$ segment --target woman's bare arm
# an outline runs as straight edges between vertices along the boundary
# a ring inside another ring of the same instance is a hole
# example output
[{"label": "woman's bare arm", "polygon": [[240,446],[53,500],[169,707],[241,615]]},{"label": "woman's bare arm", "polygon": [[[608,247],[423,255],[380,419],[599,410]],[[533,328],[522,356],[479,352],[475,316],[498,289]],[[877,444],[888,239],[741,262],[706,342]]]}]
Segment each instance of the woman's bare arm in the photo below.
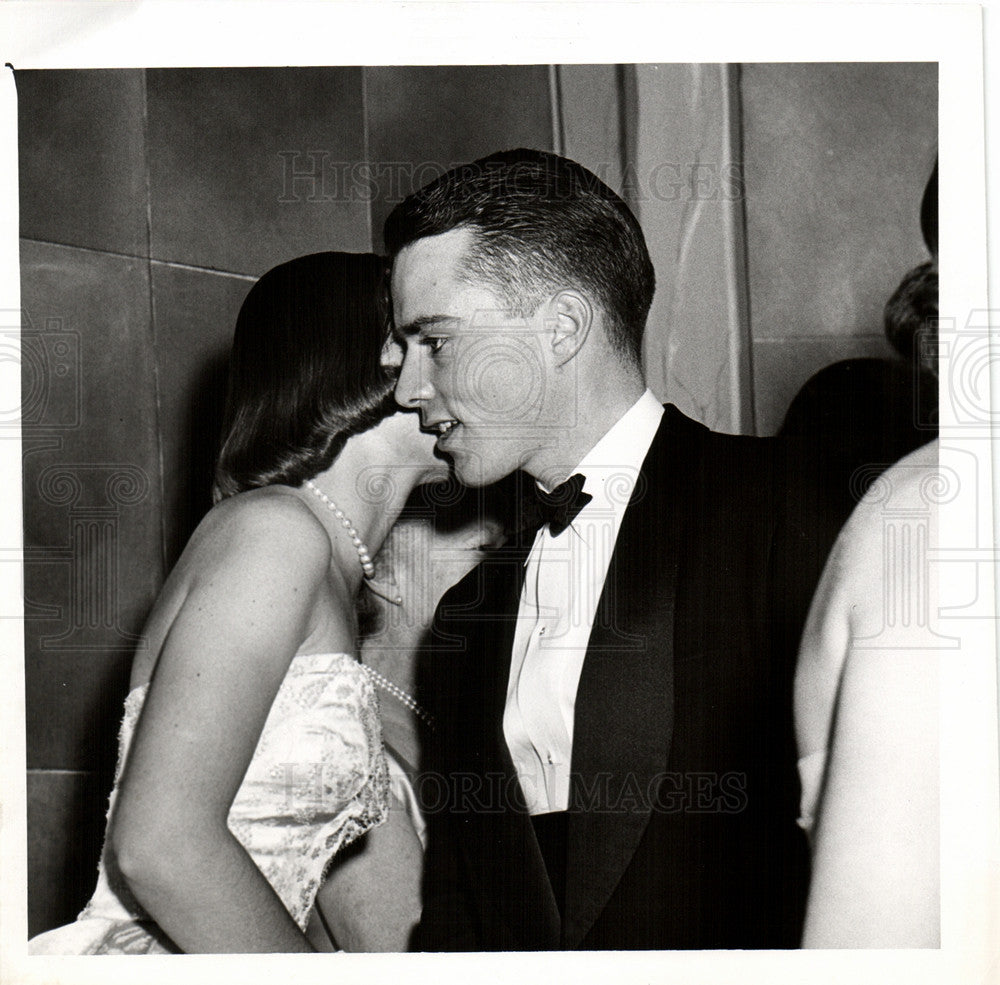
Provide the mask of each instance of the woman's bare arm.
[{"label": "woman's bare arm", "polygon": [[389,817],[383,825],[370,831],[336,860],[317,897],[317,906],[336,945],[346,951],[376,952],[404,952],[408,950],[410,935],[419,920],[421,909],[420,889],[422,872],[423,850],[404,806],[394,796],[390,801]]},{"label": "woman's bare arm", "polygon": [[227,816],[289,663],[309,631],[317,597],[328,576],[329,544],[319,523],[292,497],[261,497],[251,504],[235,504],[200,549],[198,570],[162,648],[125,768],[110,838],[119,866],[138,900],[181,950],[192,952],[306,951],[311,948],[274,891],[227,827]]},{"label": "woman's bare arm", "polygon": [[810,730],[813,744],[826,750],[826,769],[813,832],[814,859],[803,945],[811,947],[936,947],[939,942],[939,654],[930,625],[936,603],[926,549],[936,541],[936,513],[921,491],[936,462],[936,446],[928,446],[903,460],[880,480],[881,486],[861,502],[842,533],[831,562],[834,574],[809,621],[817,632],[804,636],[796,698],[798,713],[813,708],[812,730],[807,715],[800,715],[800,742]]},{"label": "woman's bare arm", "polygon": [[939,945],[938,656],[933,650],[887,650],[854,651],[844,667],[833,740],[814,837],[813,871],[803,944],[807,947],[935,947]]}]

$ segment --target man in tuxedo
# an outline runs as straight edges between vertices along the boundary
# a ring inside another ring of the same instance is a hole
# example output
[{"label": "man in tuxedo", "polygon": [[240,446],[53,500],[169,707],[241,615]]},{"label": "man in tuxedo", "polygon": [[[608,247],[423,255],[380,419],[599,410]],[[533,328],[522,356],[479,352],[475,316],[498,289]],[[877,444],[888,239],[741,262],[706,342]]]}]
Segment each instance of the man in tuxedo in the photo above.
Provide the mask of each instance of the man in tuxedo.
[{"label": "man in tuxedo", "polygon": [[395,330],[404,351],[395,397],[402,406],[418,409],[463,483],[478,487],[522,469],[539,489],[541,524],[531,535],[484,562],[443,598],[420,675],[419,696],[439,721],[418,783],[429,825],[423,915],[413,943],[420,950],[691,948],[797,947],[806,881],[806,849],[796,821],[798,795],[790,697],[795,644],[804,613],[785,611],[790,574],[807,603],[822,559],[796,570],[801,528],[790,509],[797,473],[776,440],[715,434],[655,399],[644,384],[640,359],[643,332],[654,288],[653,270],[639,224],[623,201],[581,165],[549,153],[521,150],[498,153],[447,173],[399,204],[386,221]]}]

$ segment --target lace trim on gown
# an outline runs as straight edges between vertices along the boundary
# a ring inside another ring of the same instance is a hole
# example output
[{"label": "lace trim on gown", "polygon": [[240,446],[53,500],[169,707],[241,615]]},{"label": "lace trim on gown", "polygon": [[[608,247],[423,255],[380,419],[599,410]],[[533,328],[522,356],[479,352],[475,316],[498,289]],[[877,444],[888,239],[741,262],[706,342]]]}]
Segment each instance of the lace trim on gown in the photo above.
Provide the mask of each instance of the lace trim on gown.
[{"label": "lace trim on gown", "polygon": [[[382,745],[377,696],[367,674],[351,654],[303,654],[294,658],[276,696],[246,774],[229,813],[228,826],[269,881],[300,928],[304,931],[315,899],[333,856],[350,842],[382,822],[387,817],[389,776]],[[30,953],[168,953],[175,950],[131,893],[106,846],[99,864],[97,889],[75,923],[39,936],[29,944]],[[133,690],[125,700],[114,786],[109,799],[108,818],[113,814],[119,781],[147,690],[145,685]]]}]

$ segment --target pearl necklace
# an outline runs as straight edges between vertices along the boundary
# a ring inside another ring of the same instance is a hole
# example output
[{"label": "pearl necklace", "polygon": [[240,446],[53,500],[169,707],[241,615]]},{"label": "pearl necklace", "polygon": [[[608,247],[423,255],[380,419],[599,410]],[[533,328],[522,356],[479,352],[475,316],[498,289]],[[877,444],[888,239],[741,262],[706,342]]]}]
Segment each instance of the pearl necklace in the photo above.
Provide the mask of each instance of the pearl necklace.
[{"label": "pearl necklace", "polygon": [[402,596],[398,594],[392,595],[387,594],[386,590],[376,584],[375,579],[375,568],[370,555],[368,547],[361,541],[356,529],[350,520],[327,495],[307,479],[305,483],[312,492],[332,511],[351,538],[358,555],[364,573],[366,586],[375,594],[394,605],[402,607],[403,601]]},{"label": "pearl necklace", "polygon": [[335,503],[309,479],[304,482],[310,490],[321,500],[340,522],[350,537],[357,553],[366,579],[374,579],[375,569],[367,547],[362,541],[351,521]]},{"label": "pearl necklace", "polygon": [[369,665],[363,664],[363,668],[373,685],[395,698],[406,707],[415,713],[417,717],[423,721],[431,731],[435,731],[435,721],[432,715],[422,708],[414,698],[397,685],[385,677],[379,672]]},{"label": "pearl necklace", "polygon": [[[358,554],[359,560],[369,587],[382,597],[396,605],[402,605],[402,596],[389,597],[383,594],[371,585],[375,574],[375,569],[367,547],[360,538],[351,521],[335,503],[308,479],[304,481],[308,487],[327,507],[341,523],[349,535]],[[435,730],[434,719],[413,697],[369,665],[362,665],[372,684],[395,698],[412,711],[433,731]]]}]

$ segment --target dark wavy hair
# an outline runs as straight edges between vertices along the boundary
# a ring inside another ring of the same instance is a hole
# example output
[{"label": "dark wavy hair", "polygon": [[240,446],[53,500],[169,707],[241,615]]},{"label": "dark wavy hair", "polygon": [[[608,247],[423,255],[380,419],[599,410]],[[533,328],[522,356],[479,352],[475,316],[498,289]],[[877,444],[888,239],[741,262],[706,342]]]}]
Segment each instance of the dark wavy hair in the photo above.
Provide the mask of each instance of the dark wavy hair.
[{"label": "dark wavy hair", "polygon": [[655,286],[655,276],[641,228],[625,202],[590,171],[575,162],[545,151],[521,149],[499,152],[448,171],[397,205],[386,220],[383,239],[392,258],[415,240],[461,228],[471,230],[473,238],[463,273],[486,282],[513,316],[530,317],[549,292],[574,282],[590,289],[608,317],[608,337],[616,349],[632,365],[640,364],[642,337]]},{"label": "dark wavy hair", "polygon": [[933,373],[937,372],[938,302],[938,271],[932,260],[918,266],[907,273],[885,306],[883,320],[886,337],[895,350],[910,364],[918,363]]},{"label": "dark wavy hair", "polygon": [[393,397],[394,374],[381,365],[380,357],[389,334],[386,260],[375,255],[326,252],[295,258],[268,271],[251,289],[238,314],[230,360],[227,393],[213,492],[213,502],[245,490],[275,484],[297,485],[329,468],[349,437],[368,429],[397,410]]}]

